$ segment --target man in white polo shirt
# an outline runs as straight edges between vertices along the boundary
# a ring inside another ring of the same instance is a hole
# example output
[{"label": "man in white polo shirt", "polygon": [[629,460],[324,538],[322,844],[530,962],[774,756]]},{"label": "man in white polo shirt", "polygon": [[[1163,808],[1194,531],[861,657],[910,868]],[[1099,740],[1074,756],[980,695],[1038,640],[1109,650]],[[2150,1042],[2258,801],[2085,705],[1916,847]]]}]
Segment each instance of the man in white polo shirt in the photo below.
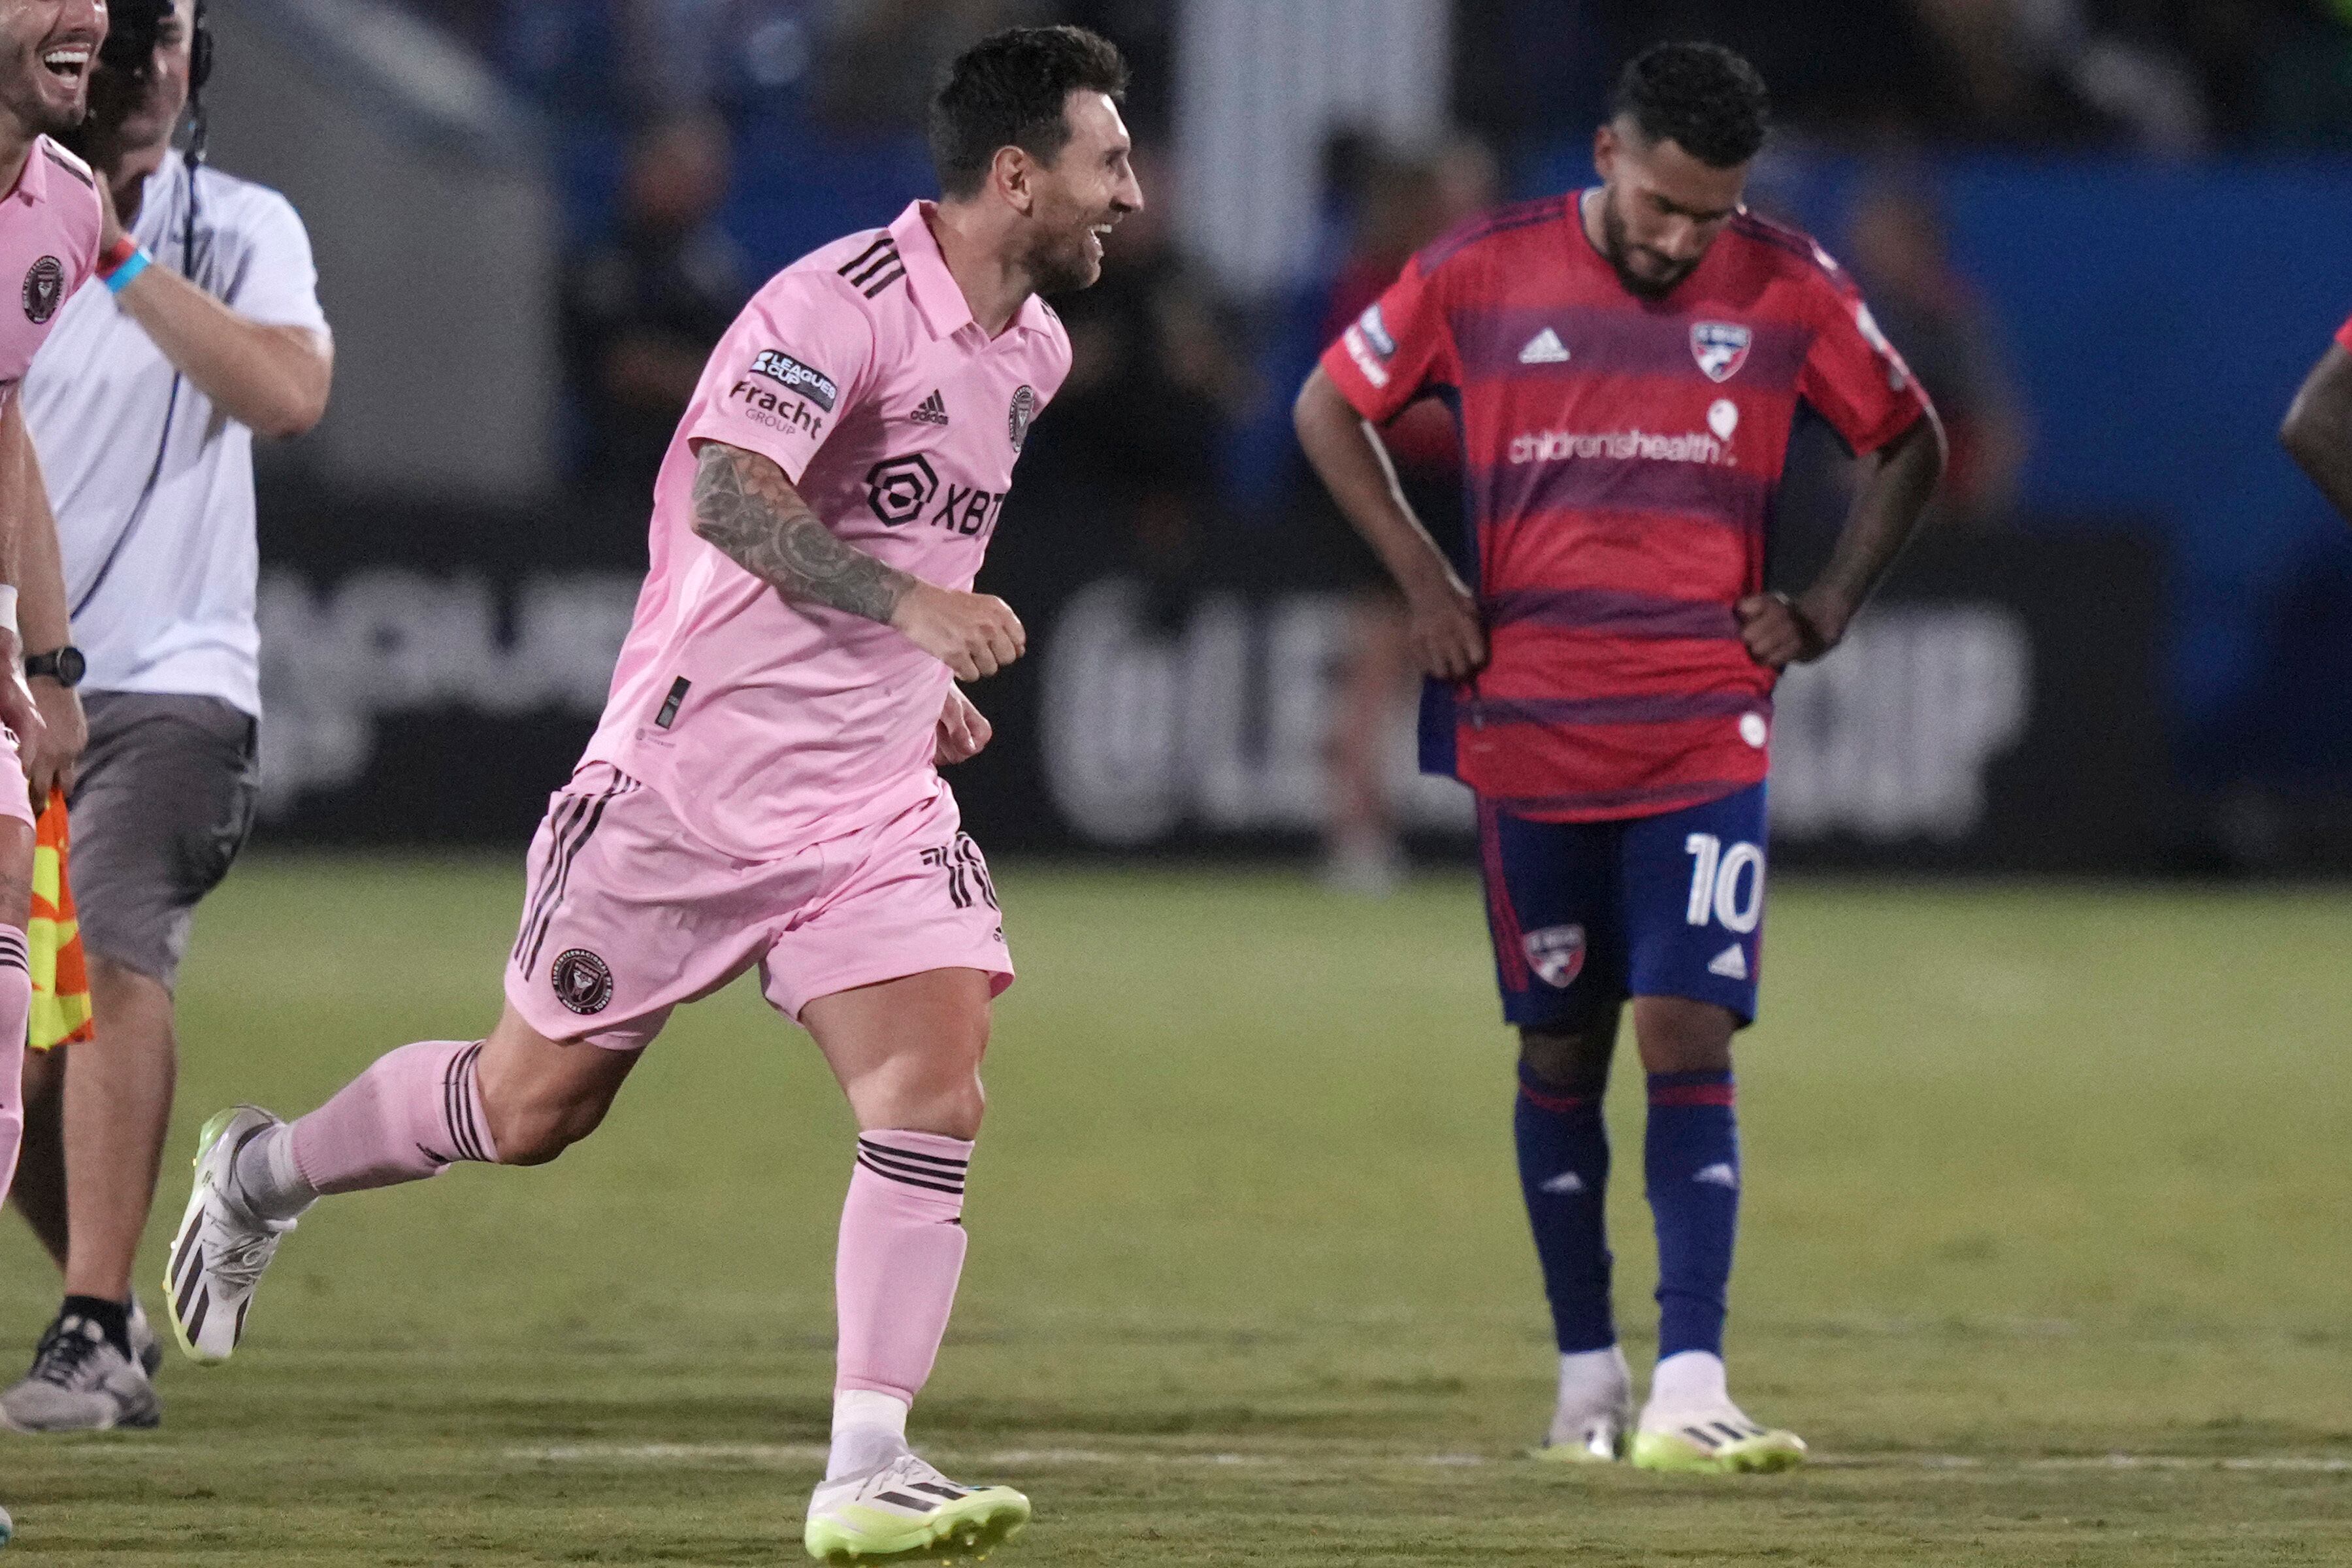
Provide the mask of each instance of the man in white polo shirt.
[{"label": "man in white polo shirt", "polygon": [[[332,353],[306,231],[283,197],[173,153],[172,136],[209,62],[199,0],[112,0],[110,32],[89,86],[90,117],[72,141],[111,195],[106,254],[136,247],[126,268],[67,302],[26,384],[26,412],[58,519],[72,645],[42,646],[27,614],[27,672],[52,738],[26,759],[36,794],[65,783],[73,814],[73,884],[88,959],[98,1038],[37,1055],[26,1074],[28,1121],[19,1205],[65,1275],[65,1304],[40,1342],[30,1375],[0,1396],[0,1415],[20,1430],[154,1426],[161,1409],[138,1352],[154,1343],[131,1297],[133,1258],[152,1201],[175,1079],[173,994],[197,901],[225,875],[253,819],[258,700],[253,435],[294,436],[315,425],[327,405]],[[86,707],[89,744],[75,758]]]}]

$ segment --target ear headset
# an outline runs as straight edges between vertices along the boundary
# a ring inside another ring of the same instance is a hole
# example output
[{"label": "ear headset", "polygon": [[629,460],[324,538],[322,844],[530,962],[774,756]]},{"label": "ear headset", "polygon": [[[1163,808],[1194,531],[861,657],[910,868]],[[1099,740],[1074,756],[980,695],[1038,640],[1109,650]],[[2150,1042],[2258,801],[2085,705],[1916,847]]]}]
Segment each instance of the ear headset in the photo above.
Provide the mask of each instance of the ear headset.
[{"label": "ear headset", "polygon": [[[200,174],[207,154],[207,122],[201,96],[215,66],[215,47],[206,18],[207,0],[194,0],[191,21],[189,89],[185,111],[189,129],[184,154],[187,207],[183,232],[181,275],[194,285],[196,279]],[[163,472],[184,375],[175,369],[155,455],[142,489],[88,587],[69,607],[68,619],[81,616],[104,584],[125,548],[146,516]]]}]

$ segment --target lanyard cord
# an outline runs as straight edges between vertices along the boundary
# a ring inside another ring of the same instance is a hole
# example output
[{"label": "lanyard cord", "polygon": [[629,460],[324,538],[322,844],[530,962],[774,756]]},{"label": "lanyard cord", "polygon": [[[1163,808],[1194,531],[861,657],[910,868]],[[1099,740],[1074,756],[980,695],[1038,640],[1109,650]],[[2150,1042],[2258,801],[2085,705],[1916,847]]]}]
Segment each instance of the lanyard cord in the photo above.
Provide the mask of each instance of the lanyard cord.
[{"label": "lanyard cord", "polygon": [[[178,400],[184,380],[184,374],[175,368],[154,459],[140,494],[87,589],[68,610],[69,622],[82,615],[106,582],[125,548],[145,517],[160,484],[169,449]],[[197,179],[204,150],[201,128],[192,138],[185,158],[187,185],[186,216],[183,245],[183,277],[196,286],[196,239],[198,211]]]}]

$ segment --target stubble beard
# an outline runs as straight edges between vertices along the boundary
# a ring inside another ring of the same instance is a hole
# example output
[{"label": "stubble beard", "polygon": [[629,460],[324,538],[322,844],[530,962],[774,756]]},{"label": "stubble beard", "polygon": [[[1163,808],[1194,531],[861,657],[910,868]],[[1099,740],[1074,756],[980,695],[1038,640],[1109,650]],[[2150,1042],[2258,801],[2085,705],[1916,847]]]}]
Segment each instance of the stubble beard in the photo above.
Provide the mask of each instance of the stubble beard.
[{"label": "stubble beard", "polygon": [[1098,268],[1086,253],[1085,230],[1081,230],[1068,242],[1043,238],[1032,252],[1028,263],[1035,293],[1050,296],[1077,291],[1092,285],[1098,278]]},{"label": "stubble beard", "polygon": [[1646,278],[1631,270],[1626,259],[1633,248],[1625,226],[1612,201],[1604,193],[1602,226],[1605,255],[1623,287],[1641,299],[1655,301],[1668,295],[1696,269],[1696,262],[1680,266],[1663,280]]}]

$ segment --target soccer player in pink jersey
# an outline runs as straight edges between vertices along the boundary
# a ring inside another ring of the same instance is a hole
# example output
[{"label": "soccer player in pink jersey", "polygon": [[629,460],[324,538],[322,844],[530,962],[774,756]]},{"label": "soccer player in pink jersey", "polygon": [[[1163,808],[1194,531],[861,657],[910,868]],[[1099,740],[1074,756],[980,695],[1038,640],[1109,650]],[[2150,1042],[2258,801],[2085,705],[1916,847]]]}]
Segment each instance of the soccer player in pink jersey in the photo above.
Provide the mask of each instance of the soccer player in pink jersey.
[{"label": "soccer player in pink jersey", "polygon": [[931,141],[943,196],[803,257],[759,292],[713,353],[656,482],[647,576],[601,725],[538,834],[500,1019],[485,1039],[412,1043],[384,1057],[320,1109],[290,1123],[246,1106],[208,1123],[165,1279],[173,1329],[191,1356],[217,1362],[236,1348],[257,1281],[284,1234],[318,1196],[422,1179],[457,1161],[540,1164],[593,1130],[670,1011],[757,965],[770,1002],[809,1030],[841,1083],[859,1127],[835,1265],[839,1344],[831,1459],[808,1511],[807,1549],[835,1562],[988,1546],[1021,1529],[1031,1510],[1017,1491],[952,1484],[907,1448],[904,1424],[942,1340],[967,1244],[961,1220],[992,1000],[1013,978],[992,885],[936,767],[976,753],[990,726],[953,684],[991,675],[1022,655],[1025,633],[1007,605],[970,591],[1032,421],[1067,374],[1067,335],[1040,296],[1093,283],[1108,227],[1143,204],[1118,109],[1126,67],[1108,42],[1061,26],[1000,32],[961,57],[932,105]]},{"label": "soccer player in pink jersey", "polygon": [[[18,626],[18,587],[27,589],[25,615],[37,634],[65,630],[64,593],[55,527],[23,416],[20,384],[65,300],[94,273],[120,270],[123,258],[102,269],[99,247],[104,217],[95,178],[86,164],[49,139],[79,124],[86,111],[89,69],[108,27],[102,0],[0,0],[0,171],[6,194],[0,197],[0,279],[21,279],[13,310],[0,304],[0,1198],[12,1181],[24,1125],[21,1078],[32,1000],[26,931],[30,911],[35,830],[24,758],[42,744],[45,729],[21,675],[24,643]],[[0,1544],[13,1533],[13,1524],[0,1510]]]}]

